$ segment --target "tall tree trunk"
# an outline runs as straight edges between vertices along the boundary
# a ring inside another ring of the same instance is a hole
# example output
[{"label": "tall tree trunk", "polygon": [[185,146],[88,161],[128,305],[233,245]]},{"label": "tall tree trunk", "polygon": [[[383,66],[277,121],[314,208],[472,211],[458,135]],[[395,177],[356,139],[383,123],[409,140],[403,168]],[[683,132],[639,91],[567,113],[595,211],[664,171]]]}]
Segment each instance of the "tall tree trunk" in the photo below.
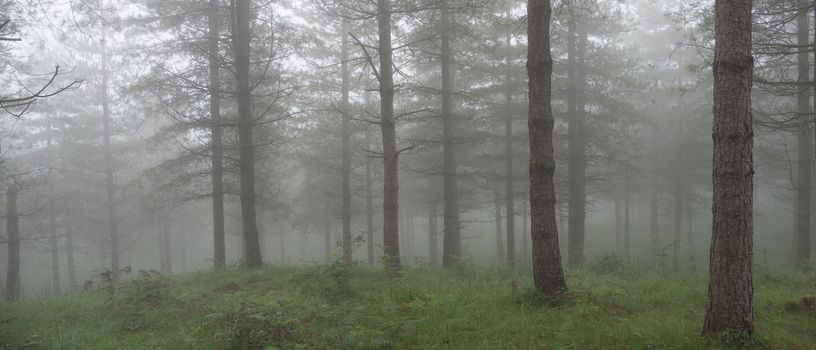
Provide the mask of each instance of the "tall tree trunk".
[{"label": "tall tree trunk", "polygon": [[627,171],[627,178],[624,185],[624,210],[623,208],[624,222],[624,255],[627,260],[631,259],[631,248],[630,239],[631,233],[630,218],[631,196],[629,183],[628,178],[629,175]]},{"label": "tall tree trunk", "polygon": [[797,234],[796,265],[800,268],[807,267],[810,262],[811,248],[810,233],[811,189],[811,125],[812,121],[810,109],[810,77],[809,50],[805,49],[809,46],[809,20],[808,11],[804,10],[811,4],[809,0],[798,0],[797,4],[801,10],[797,17],[797,24],[798,54],[797,58],[798,72],[798,109],[797,113],[798,121],[798,160],[797,164],[798,170],[797,197],[798,206],[797,219]]},{"label": "tall tree trunk", "polygon": [[[568,179],[569,211],[568,216],[569,224],[568,245],[569,253],[567,257],[569,266],[581,266],[584,262],[584,253],[586,198],[586,164],[584,127],[585,129],[584,100],[585,68],[583,67],[587,34],[584,26],[577,23],[577,13],[572,13],[569,20],[568,47],[568,146]],[[573,8],[573,12],[578,11]]]},{"label": "tall tree trunk", "polygon": [[210,113],[212,177],[213,243],[214,265],[217,270],[225,267],[226,257],[224,211],[223,168],[223,148],[220,106],[220,61],[219,48],[220,22],[219,18],[220,0],[209,0],[208,25],[208,53],[209,75],[209,103]]},{"label": "tall tree trunk", "polygon": [[649,205],[650,227],[650,237],[651,255],[653,259],[658,259],[660,252],[659,253],[660,245],[659,241],[658,210],[658,200],[657,185],[653,182],[650,186]]},{"label": "tall tree trunk", "polygon": [[66,260],[68,276],[69,289],[73,291],[77,289],[76,276],[76,266],[74,260],[74,236],[73,227],[70,223],[66,223],[65,229],[66,231]]},{"label": "tall tree trunk", "polygon": [[48,216],[48,223],[49,239],[51,255],[52,285],[54,295],[61,295],[61,290],[59,254],[59,248],[56,221],[56,215],[52,207]]},{"label": "tall tree trunk", "polygon": [[115,195],[116,195],[115,172],[113,162],[113,153],[111,143],[111,117],[109,105],[108,76],[109,78],[108,65],[107,45],[103,42],[102,73],[102,88],[101,90],[103,122],[103,146],[105,169],[106,197],[107,215],[110,243],[110,250],[112,281],[114,285],[118,283],[120,278],[119,267],[120,254],[119,241],[117,209]]},{"label": "tall tree trunk", "polygon": [[615,250],[616,254],[622,254],[623,238],[623,231],[622,216],[623,218],[621,200],[618,193],[614,193],[614,204],[615,226]]},{"label": "tall tree trunk", "polygon": [[[369,266],[374,266],[375,262],[375,250],[373,200],[373,189],[372,163],[370,157],[366,157],[365,164],[365,185],[366,207],[366,229],[367,257]],[[371,144],[371,131],[366,128],[365,139],[366,145],[368,148]]]},{"label": "tall tree trunk", "polygon": [[681,239],[682,235],[681,231],[682,217],[682,186],[679,177],[675,179],[674,192],[675,202],[674,211],[674,215],[673,250],[673,270],[676,274],[679,270],[679,250],[681,243]]},{"label": "tall tree trunk", "polygon": [[350,125],[351,111],[349,105],[350,76],[349,57],[349,43],[345,34],[349,32],[348,23],[343,23],[344,32],[341,51],[341,80],[342,90],[341,94],[342,132],[342,207],[342,234],[343,260],[345,264],[350,265],[352,261],[351,206],[351,150],[350,146],[351,138],[351,129]]},{"label": "tall tree trunk", "polygon": [[693,273],[696,271],[694,251],[693,232],[693,208],[692,193],[690,192],[686,199],[686,206],[687,222],[686,226],[687,230],[687,239],[689,254],[689,272]]},{"label": "tall tree trunk", "polygon": [[162,219],[161,226],[163,250],[163,258],[162,273],[167,274],[167,275],[172,274],[172,260],[171,241],[169,224],[169,220],[165,215]]},{"label": "tall tree trunk", "polygon": [[[527,201],[522,201],[522,225],[521,229],[522,233],[521,237],[522,241],[522,258],[526,261],[530,257],[530,253],[528,241],[528,208]],[[527,266],[526,262],[523,266]]]},{"label": "tall tree trunk", "polygon": [[240,170],[240,191],[244,248],[244,257],[248,266],[253,267],[259,267],[263,264],[259,243],[255,201],[255,152],[253,142],[253,124],[252,105],[249,68],[250,62],[250,42],[251,38],[250,27],[251,17],[250,6],[251,0],[234,0],[234,16],[235,20],[232,38],[235,55],[236,85],[236,99],[238,110],[239,156]]},{"label": "tall tree trunk", "polygon": [[379,86],[381,115],[380,125],[382,134],[384,170],[383,177],[383,242],[386,268],[391,271],[397,271],[401,268],[399,243],[398,166],[398,159],[399,155],[396,145],[396,123],[394,111],[394,90],[391,33],[391,0],[378,0],[378,12],[377,16],[379,36],[378,40],[380,87]]},{"label": "tall tree trunk", "polygon": [[330,210],[327,201],[324,207],[325,212],[324,221],[324,236],[325,258],[327,263],[331,263],[332,239],[331,231]]},{"label": "tall tree trunk", "polygon": [[513,122],[512,105],[512,73],[510,55],[511,37],[508,32],[505,39],[505,45],[508,50],[505,59],[505,175],[506,179],[505,198],[505,202],[507,221],[506,220],[507,254],[507,263],[510,268],[514,267],[516,258],[515,255],[515,211],[514,207],[515,201],[514,193],[513,148],[513,133],[512,126]]},{"label": "tall tree trunk", "polygon": [[6,301],[16,300],[20,298],[20,248],[19,225],[19,220],[17,206],[18,187],[13,183],[7,190],[7,199],[6,216],[8,243],[8,261],[6,279]]},{"label": "tall tree trunk", "polygon": [[453,73],[451,67],[451,52],[450,45],[451,17],[448,0],[442,0],[441,5],[440,33],[441,43],[441,70],[442,88],[441,92],[442,106],[442,135],[443,159],[443,267],[452,267],[460,261],[462,255],[459,212],[459,205],[457,175],[457,168],[454,150],[455,145],[452,88]]},{"label": "tall tree trunk", "polygon": [[505,253],[504,240],[502,232],[502,220],[501,201],[499,187],[498,182],[494,187],[493,195],[494,199],[494,210],[495,232],[496,237],[497,259],[497,265],[501,266],[507,263]]},{"label": "tall tree trunk", "polygon": [[439,265],[438,260],[438,254],[437,209],[437,187],[434,176],[430,175],[428,179],[429,196],[428,201],[428,229],[429,251],[429,262],[430,266],[435,267]]},{"label": "tall tree trunk", "polygon": [[550,0],[530,0],[527,8],[528,26],[528,46],[527,69],[529,80],[529,115],[528,122],[530,138],[530,160],[529,164],[530,182],[531,233],[533,247],[533,274],[535,286],[539,291],[549,294],[562,293],[567,289],[561,264],[557,229],[555,219],[555,205],[556,201],[554,183],[555,164],[553,146],[553,133],[554,121],[551,103],[551,81],[553,61],[550,51],[550,19],[552,11]]},{"label": "tall tree trunk", "polygon": [[753,63],[751,43],[752,9],[752,0],[716,0],[715,5],[715,56],[713,65],[714,79],[714,116],[713,139],[714,143],[713,176],[713,223],[709,273],[709,298],[704,327],[705,334],[747,335],[753,332],[752,298],[753,294],[752,276],[753,232],[753,171],[751,94]]}]

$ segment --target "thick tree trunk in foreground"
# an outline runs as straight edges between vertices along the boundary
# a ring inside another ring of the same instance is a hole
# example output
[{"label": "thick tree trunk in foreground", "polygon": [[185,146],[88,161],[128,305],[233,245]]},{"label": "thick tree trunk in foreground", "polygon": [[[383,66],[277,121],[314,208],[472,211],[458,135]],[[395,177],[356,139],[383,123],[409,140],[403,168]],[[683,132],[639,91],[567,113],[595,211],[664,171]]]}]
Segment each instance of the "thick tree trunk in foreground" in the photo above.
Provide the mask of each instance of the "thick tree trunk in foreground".
[{"label": "thick tree trunk in foreground", "polygon": [[213,257],[215,269],[224,268],[226,259],[225,236],[224,208],[223,171],[223,148],[220,106],[220,80],[219,37],[220,33],[219,22],[219,0],[210,0],[208,18],[208,53],[209,75],[209,96],[211,142],[212,180],[213,236]]},{"label": "thick tree trunk in foreground", "polygon": [[255,201],[255,152],[253,142],[253,121],[249,67],[250,63],[250,42],[251,38],[250,27],[251,18],[250,7],[251,0],[234,0],[234,13],[235,23],[232,38],[235,54],[236,86],[236,95],[238,114],[239,151],[240,173],[240,191],[244,248],[244,257],[248,266],[257,267],[263,265],[259,243]]},{"label": "thick tree trunk in foreground", "polygon": [[751,48],[751,0],[717,0],[715,4],[715,55],[713,67],[714,77],[714,116],[713,139],[714,143],[713,176],[713,223],[709,273],[709,298],[704,327],[705,334],[727,334],[731,336],[749,335],[753,330],[752,240],[753,232],[753,184],[751,91],[753,60]]},{"label": "thick tree trunk in foreground", "polygon": [[556,201],[554,183],[555,162],[553,152],[553,133],[554,121],[551,103],[551,80],[553,63],[550,51],[550,19],[552,11],[550,0],[529,0],[528,5],[528,46],[527,69],[529,80],[529,109],[530,161],[529,166],[530,182],[531,234],[533,246],[533,275],[536,288],[543,293],[552,294],[565,292],[566,285],[561,264],[557,229],[555,219],[555,205]]},{"label": "thick tree trunk in foreground", "polygon": [[[347,39],[348,35],[342,35],[341,62],[341,108],[342,126],[341,134],[342,161],[341,168],[342,214],[342,235],[343,263],[350,265],[352,262],[351,205],[351,151],[350,147],[351,139],[351,128],[350,124],[351,112],[349,105],[350,75],[349,61],[349,44]],[[348,24],[343,24],[344,33],[348,33]]]},{"label": "thick tree trunk in foreground", "polygon": [[448,8],[449,4],[447,0],[441,0],[441,20],[440,24],[441,48],[441,73],[442,85],[441,89],[442,109],[442,135],[443,159],[443,267],[452,267],[460,261],[462,255],[459,212],[459,205],[457,175],[457,168],[454,150],[455,145],[454,134],[452,90],[453,73],[451,69],[450,29],[450,12]]},{"label": "thick tree trunk in foreground", "polygon": [[[801,10],[797,17],[797,34],[799,50],[797,58],[798,62],[798,92],[797,96],[798,104],[798,160],[797,164],[798,172],[797,190],[796,194],[798,206],[797,217],[797,223],[796,266],[800,268],[807,267],[810,262],[811,248],[810,235],[811,195],[811,136],[810,91],[809,81],[810,77],[809,51],[805,49],[809,44],[809,17],[807,11]],[[797,0],[798,8],[804,9],[810,5],[808,0]]]},{"label": "thick tree trunk in foreground", "polygon": [[380,84],[379,91],[380,95],[381,119],[380,124],[382,133],[384,170],[383,179],[383,242],[385,258],[385,265],[388,270],[396,271],[401,268],[399,240],[398,170],[398,159],[399,155],[396,146],[396,138],[394,106],[394,90],[391,33],[391,0],[378,0],[378,12],[377,16],[379,37],[378,42]]},{"label": "thick tree trunk in foreground", "polygon": [[18,190],[16,185],[10,185],[7,190],[7,210],[6,215],[8,246],[8,261],[6,279],[6,300],[17,300],[20,296],[20,248],[19,225],[19,220],[17,206],[17,202]]}]

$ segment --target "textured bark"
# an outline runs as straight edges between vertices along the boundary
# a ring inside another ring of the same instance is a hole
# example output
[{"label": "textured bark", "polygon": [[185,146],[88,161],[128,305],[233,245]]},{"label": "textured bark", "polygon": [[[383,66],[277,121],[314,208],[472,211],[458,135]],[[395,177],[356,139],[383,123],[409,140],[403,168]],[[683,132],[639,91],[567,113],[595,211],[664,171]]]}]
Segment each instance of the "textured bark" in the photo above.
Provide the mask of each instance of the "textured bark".
[{"label": "textured bark", "polygon": [[508,49],[508,53],[505,59],[505,187],[506,229],[507,255],[506,260],[508,267],[514,267],[516,258],[515,253],[515,210],[513,158],[513,132],[512,125],[513,121],[512,108],[512,73],[509,50],[511,43],[511,37],[508,33],[505,39],[505,44]]},{"label": "textured bark", "polygon": [[713,176],[713,223],[709,271],[708,306],[704,326],[704,334],[726,334],[739,337],[753,332],[752,298],[753,294],[752,276],[753,196],[752,126],[751,95],[753,59],[751,51],[751,0],[717,0],[715,4],[715,56],[713,65],[714,79],[714,116],[713,139],[714,143]]},{"label": "textured bark", "polygon": [[586,197],[586,156],[585,152],[586,144],[585,136],[584,93],[583,88],[586,78],[585,70],[582,66],[587,38],[587,34],[584,26],[578,25],[575,12],[570,17],[568,27],[568,132],[568,217],[569,223],[568,230],[568,266],[582,266],[584,262],[584,253]]},{"label": "textured bark", "polygon": [[74,234],[72,225],[69,223],[67,223],[65,228],[66,236],[66,260],[68,276],[68,288],[72,291],[76,290],[77,286],[76,279],[76,266],[74,260]]},{"label": "textured bark", "polygon": [[428,179],[429,196],[428,201],[428,228],[429,250],[429,262],[430,266],[435,267],[439,265],[438,258],[439,254],[438,250],[437,211],[437,200],[436,191],[438,187],[435,182],[435,176],[429,176]]},{"label": "textured bark", "polygon": [[394,90],[391,33],[391,0],[378,0],[378,10],[377,17],[379,38],[378,43],[380,85],[379,89],[380,97],[381,119],[380,124],[382,133],[384,170],[383,179],[383,242],[386,268],[391,271],[396,271],[401,268],[399,238],[398,169],[398,159],[399,155],[396,146],[396,138],[394,106]]},{"label": "textured bark", "polygon": [[234,0],[234,15],[235,19],[232,36],[233,46],[235,53],[236,89],[236,95],[238,114],[239,154],[240,172],[240,191],[244,248],[244,257],[249,267],[258,267],[262,265],[262,259],[259,243],[255,201],[255,152],[253,142],[253,121],[249,67],[250,63],[250,23],[252,19],[250,11],[250,0]]},{"label": "textured bark", "polygon": [[[351,222],[352,218],[351,209],[351,150],[350,146],[351,138],[351,130],[350,123],[351,113],[349,105],[350,76],[349,57],[349,43],[347,39],[347,35],[343,35],[341,50],[341,114],[342,121],[341,134],[342,162],[341,166],[342,216],[342,233],[343,263],[350,265],[352,262],[352,245]],[[348,33],[348,24],[344,22],[344,33]]]},{"label": "textured bark", "polygon": [[[800,49],[797,56],[798,76],[798,109],[797,113],[798,121],[798,160],[797,164],[798,172],[797,190],[796,194],[798,206],[797,211],[797,239],[795,259],[797,268],[806,268],[810,262],[811,249],[810,234],[811,196],[811,125],[812,121],[810,107],[810,75],[809,50]],[[809,46],[809,17],[807,11],[800,11],[797,17],[797,32],[798,46],[803,48]],[[803,9],[810,5],[808,0],[797,0],[798,7]]]},{"label": "textured bark", "polygon": [[102,86],[101,90],[102,108],[103,130],[103,146],[105,173],[107,217],[110,243],[110,250],[112,281],[113,284],[117,284],[120,278],[119,255],[120,255],[116,198],[115,170],[113,164],[113,153],[111,143],[111,115],[109,105],[108,76],[109,78],[108,65],[107,46],[103,42],[102,73]]},{"label": "textured bark", "polygon": [[442,86],[441,90],[442,110],[442,136],[443,158],[443,267],[453,267],[460,261],[462,253],[460,228],[457,168],[454,150],[455,144],[454,135],[452,89],[453,73],[451,69],[450,29],[451,15],[449,9],[449,4],[447,0],[442,0],[441,5],[440,35],[441,43],[441,72]]},{"label": "textured bark", "polygon": [[212,182],[213,248],[214,266],[218,269],[225,267],[226,258],[225,237],[224,208],[223,169],[223,148],[220,103],[220,88],[219,45],[220,25],[219,16],[220,0],[209,0],[208,25],[208,53],[209,75],[209,97],[210,119],[212,170],[211,176]]},{"label": "textured bark", "polygon": [[16,300],[20,298],[20,248],[19,225],[19,220],[17,206],[17,202],[18,190],[16,185],[10,185],[7,190],[7,196],[6,219],[8,242],[8,261],[6,277],[6,300]]},{"label": "textured bark", "polygon": [[556,201],[554,183],[555,162],[553,152],[553,133],[554,121],[551,103],[552,86],[551,81],[553,62],[550,51],[550,19],[552,11],[550,0],[529,0],[527,9],[528,23],[528,46],[527,69],[529,81],[529,114],[528,123],[530,138],[530,161],[529,165],[530,181],[531,233],[533,248],[533,275],[535,286],[539,291],[549,294],[562,293],[567,289],[561,264],[557,229],[555,219],[555,205]]}]

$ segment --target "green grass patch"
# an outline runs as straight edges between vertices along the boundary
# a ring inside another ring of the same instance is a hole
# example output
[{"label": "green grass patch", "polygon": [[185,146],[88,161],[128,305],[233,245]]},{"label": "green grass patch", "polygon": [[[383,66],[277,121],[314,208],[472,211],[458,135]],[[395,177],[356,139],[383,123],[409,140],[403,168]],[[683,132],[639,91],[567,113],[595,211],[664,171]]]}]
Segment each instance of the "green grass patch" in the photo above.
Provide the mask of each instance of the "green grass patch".
[{"label": "green grass patch", "polygon": [[[152,275],[131,279],[112,293],[105,289],[67,295],[57,298],[0,304],[0,345],[6,349],[579,349],[726,349],[738,347],[700,337],[706,302],[706,278],[701,275],[676,275],[631,269],[623,265],[610,268],[592,267],[568,271],[569,292],[556,298],[546,297],[534,291],[529,275],[519,271],[468,266],[450,272],[421,267],[405,269],[398,277],[390,277],[382,270],[358,266],[350,268],[337,264],[307,267],[267,267],[255,270],[236,268],[220,271],[184,274],[170,278]],[[763,349],[816,349],[816,274],[790,271],[766,272],[756,275],[755,301],[756,333],[742,348]]]}]

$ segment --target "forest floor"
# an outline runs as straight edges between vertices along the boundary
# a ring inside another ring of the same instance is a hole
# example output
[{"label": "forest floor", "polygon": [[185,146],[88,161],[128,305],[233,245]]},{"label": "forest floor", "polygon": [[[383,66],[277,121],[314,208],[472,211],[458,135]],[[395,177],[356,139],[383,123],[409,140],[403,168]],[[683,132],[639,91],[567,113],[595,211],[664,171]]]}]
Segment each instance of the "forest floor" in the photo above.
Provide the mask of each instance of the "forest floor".
[{"label": "forest floor", "polygon": [[[700,337],[706,303],[706,279],[704,275],[678,275],[620,267],[614,263],[600,262],[585,269],[567,271],[570,293],[556,299],[543,298],[533,290],[528,272],[469,266],[449,271],[418,267],[406,269],[399,277],[388,278],[382,270],[359,266],[351,268],[334,265],[299,267],[267,267],[250,271],[239,267],[221,271],[182,274],[168,278],[159,276],[133,277],[113,292],[105,288],[48,299],[0,303],[0,347],[10,349],[472,349],[722,349],[737,347]],[[816,349],[816,277],[816,273],[755,269],[755,336],[741,348],[762,349]]]}]

